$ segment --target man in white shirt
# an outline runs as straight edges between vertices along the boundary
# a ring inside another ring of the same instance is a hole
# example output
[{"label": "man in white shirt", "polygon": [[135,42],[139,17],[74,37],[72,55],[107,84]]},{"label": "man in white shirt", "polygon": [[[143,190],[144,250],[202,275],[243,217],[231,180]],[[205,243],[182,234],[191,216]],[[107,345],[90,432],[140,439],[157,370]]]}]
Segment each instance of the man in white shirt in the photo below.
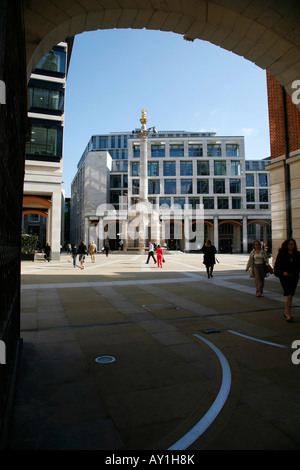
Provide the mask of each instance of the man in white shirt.
[{"label": "man in white shirt", "polygon": [[150,240],[149,242],[148,257],[146,263],[146,265],[147,263],[148,265],[151,255],[153,259],[155,264],[156,264],[156,260],[154,256],[154,249],[153,245]]}]

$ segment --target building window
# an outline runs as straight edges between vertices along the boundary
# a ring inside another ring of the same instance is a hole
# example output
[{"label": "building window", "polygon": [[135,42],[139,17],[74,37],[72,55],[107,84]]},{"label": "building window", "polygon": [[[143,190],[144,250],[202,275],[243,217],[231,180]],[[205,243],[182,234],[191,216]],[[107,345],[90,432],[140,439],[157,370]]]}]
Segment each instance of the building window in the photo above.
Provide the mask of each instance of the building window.
[{"label": "building window", "polygon": [[138,180],[132,180],[132,194],[139,194],[140,181]]},{"label": "building window", "polygon": [[226,144],[226,156],[233,157],[239,157],[239,144]]},{"label": "building window", "polygon": [[262,187],[267,187],[268,185],[268,181],[267,174],[259,174],[259,186]]},{"label": "building window", "polygon": [[241,172],[241,162],[239,161],[231,161],[231,175],[234,176],[240,176]]},{"label": "building window", "polygon": [[103,136],[100,136],[100,138],[99,145],[100,149],[107,149],[108,147],[108,138]]},{"label": "building window", "polygon": [[110,188],[121,188],[122,186],[122,182],[121,175],[111,175],[110,180]]},{"label": "building window", "polygon": [[268,190],[264,189],[259,189],[259,202],[268,202]]},{"label": "building window", "polygon": [[170,147],[170,157],[183,157],[184,155],[184,148],[183,144],[171,144]]},{"label": "building window", "polygon": [[188,156],[191,157],[202,157],[203,155],[203,148],[202,144],[189,144],[188,151]]},{"label": "building window", "polygon": [[176,180],[165,180],[164,185],[164,190],[165,194],[176,194]]},{"label": "building window", "polygon": [[151,147],[151,157],[157,158],[158,157],[165,157],[165,146],[163,145],[154,145],[154,143]]},{"label": "building window", "polygon": [[197,193],[200,194],[208,194],[209,192],[209,183],[208,179],[199,179],[201,180],[197,180]]},{"label": "building window", "polygon": [[132,162],[131,171],[132,169],[132,175],[133,177],[137,177],[140,176],[140,163],[138,162]]},{"label": "building window", "polygon": [[230,193],[240,193],[241,191],[241,184],[240,179],[230,179]]},{"label": "building window", "polygon": [[52,157],[57,157],[56,161],[62,157],[62,137],[63,129],[60,122],[53,121],[39,120],[31,119],[31,137],[30,141],[26,145],[26,154],[31,156],[30,158],[42,160],[52,160]]},{"label": "building window", "polygon": [[217,157],[221,156],[221,145],[219,144],[208,144],[207,147],[207,154],[208,156]]},{"label": "building window", "polygon": [[227,197],[218,197],[218,202],[217,200],[218,208],[219,209],[227,209],[229,208],[228,199]]},{"label": "building window", "polygon": [[233,197],[232,200],[232,209],[241,209],[241,198],[239,198]]},{"label": "building window", "polygon": [[197,161],[197,174],[198,176],[203,175],[209,175],[209,162],[207,161]]},{"label": "building window", "polygon": [[248,203],[252,202],[255,202],[255,193],[254,189],[246,189],[246,199],[247,203],[250,202]]},{"label": "building window", "polygon": [[214,174],[217,176],[225,176],[226,174],[226,162],[224,161],[215,161],[214,164]]},{"label": "building window", "polygon": [[136,158],[140,158],[140,145],[134,145],[133,148],[133,157]]},{"label": "building window", "polygon": [[160,180],[148,180],[148,194],[160,194]]},{"label": "building window", "polygon": [[119,203],[119,199],[121,195],[121,191],[111,191],[110,194],[110,203],[114,205],[118,205]]},{"label": "building window", "polygon": [[168,198],[160,198],[159,202],[161,207],[163,205],[170,207],[171,207],[171,198],[167,197]]},{"label": "building window", "polygon": [[159,176],[159,163],[157,162],[148,162],[148,176]]},{"label": "building window", "polygon": [[61,77],[61,76],[65,75],[66,65],[66,53],[65,49],[58,46],[54,46],[52,50],[47,53],[36,66],[34,71],[41,74],[46,75],[52,75]]},{"label": "building window", "polygon": [[188,204],[191,205],[192,209],[197,209],[197,205],[198,207],[200,203],[200,199],[197,197],[191,197],[189,198],[188,199]]},{"label": "building window", "polygon": [[175,197],[174,200],[174,208],[177,208],[184,209],[185,203],[185,198],[181,198]]},{"label": "building window", "polygon": [[213,187],[214,185],[214,194],[226,193],[225,192],[225,180],[219,180],[215,179],[214,182]]},{"label": "building window", "polygon": [[64,93],[63,89],[54,89],[42,88],[34,83],[34,84],[29,86],[30,107],[39,110],[43,110],[56,111],[60,114],[64,111]]},{"label": "building window", "polygon": [[192,180],[181,180],[181,194],[189,194],[193,193],[192,184]]},{"label": "building window", "polygon": [[191,161],[183,162],[181,160],[180,165],[180,175],[183,176],[192,176],[193,174],[193,166]]},{"label": "building window", "polygon": [[254,175],[252,174],[246,174],[246,186],[249,187],[254,187]]},{"label": "building window", "polygon": [[164,176],[176,176],[176,162],[163,161],[163,168]]},{"label": "building window", "polygon": [[210,197],[204,197],[203,199],[203,203],[204,209],[209,210],[215,209],[214,208],[214,198]]}]

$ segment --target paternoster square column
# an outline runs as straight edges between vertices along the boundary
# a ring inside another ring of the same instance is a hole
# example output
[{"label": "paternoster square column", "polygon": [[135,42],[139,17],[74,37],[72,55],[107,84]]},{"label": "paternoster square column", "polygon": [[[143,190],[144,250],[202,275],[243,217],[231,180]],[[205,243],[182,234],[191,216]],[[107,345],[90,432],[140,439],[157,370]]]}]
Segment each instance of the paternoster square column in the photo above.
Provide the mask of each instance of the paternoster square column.
[{"label": "paternoster square column", "polygon": [[145,248],[146,241],[148,238],[148,231],[149,221],[152,220],[153,222],[153,206],[149,203],[148,198],[148,137],[152,129],[156,134],[157,132],[155,127],[148,129],[146,127],[147,120],[146,115],[146,110],[144,107],[142,110],[142,117],[139,119],[142,125],[140,130],[137,134],[140,140],[140,175],[139,202],[137,206],[139,213],[139,249],[142,250]]}]

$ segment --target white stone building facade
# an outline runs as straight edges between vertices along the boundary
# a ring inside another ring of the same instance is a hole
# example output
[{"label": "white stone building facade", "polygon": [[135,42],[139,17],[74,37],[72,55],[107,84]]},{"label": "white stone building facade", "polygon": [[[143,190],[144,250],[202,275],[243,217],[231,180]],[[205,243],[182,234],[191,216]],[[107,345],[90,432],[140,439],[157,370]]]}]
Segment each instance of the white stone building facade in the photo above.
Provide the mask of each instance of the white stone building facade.
[{"label": "white stone building facade", "polygon": [[[156,222],[148,220],[144,248],[149,240],[165,245],[170,249],[193,251],[206,239],[210,239],[220,252],[248,252],[255,238],[261,240],[270,247],[271,241],[271,226],[269,175],[265,168],[266,161],[245,161],[244,138],[240,136],[218,136],[214,133],[205,133],[178,131],[164,131],[156,134],[150,133],[147,142],[147,192],[150,211],[156,214]],[[82,239],[89,244],[93,239],[97,244],[100,251],[105,239],[109,240],[112,249],[118,249],[119,238],[124,239],[124,250],[142,249],[137,240],[130,238],[128,230],[134,219],[138,219],[140,213],[141,165],[140,139],[137,130],[131,133],[112,133],[92,137],[79,162],[77,172],[71,186],[71,241],[77,243]],[[187,238],[191,239],[192,231],[198,221],[202,228],[202,238],[192,245],[187,243]],[[103,211],[103,204],[110,205],[113,214],[112,221]],[[113,224],[115,230],[108,230]]]}]

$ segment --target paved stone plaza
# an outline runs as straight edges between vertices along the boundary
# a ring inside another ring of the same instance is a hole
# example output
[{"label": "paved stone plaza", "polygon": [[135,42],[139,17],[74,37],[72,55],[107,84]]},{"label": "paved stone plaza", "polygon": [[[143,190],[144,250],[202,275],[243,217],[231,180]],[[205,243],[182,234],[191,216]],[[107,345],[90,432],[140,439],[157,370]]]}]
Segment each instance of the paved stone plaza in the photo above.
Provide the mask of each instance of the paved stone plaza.
[{"label": "paved stone plaza", "polygon": [[[293,304],[293,323],[288,323],[283,319],[284,301],[279,280],[273,276],[266,278],[264,295],[257,299],[253,281],[245,271],[248,255],[219,255],[213,278],[207,279],[201,254],[168,253],[162,269],[151,261],[146,265],[146,255],[117,253],[98,254],[94,264],[88,256],[84,271],[73,267],[71,257],[63,254],[61,260],[48,263],[41,261],[22,263],[22,298],[21,331],[23,347],[11,449],[46,450],[50,449],[117,450],[219,450],[300,449],[300,366],[292,362],[292,342],[300,338],[300,302],[296,294]],[[112,358],[110,362],[102,362],[102,356]]]}]

